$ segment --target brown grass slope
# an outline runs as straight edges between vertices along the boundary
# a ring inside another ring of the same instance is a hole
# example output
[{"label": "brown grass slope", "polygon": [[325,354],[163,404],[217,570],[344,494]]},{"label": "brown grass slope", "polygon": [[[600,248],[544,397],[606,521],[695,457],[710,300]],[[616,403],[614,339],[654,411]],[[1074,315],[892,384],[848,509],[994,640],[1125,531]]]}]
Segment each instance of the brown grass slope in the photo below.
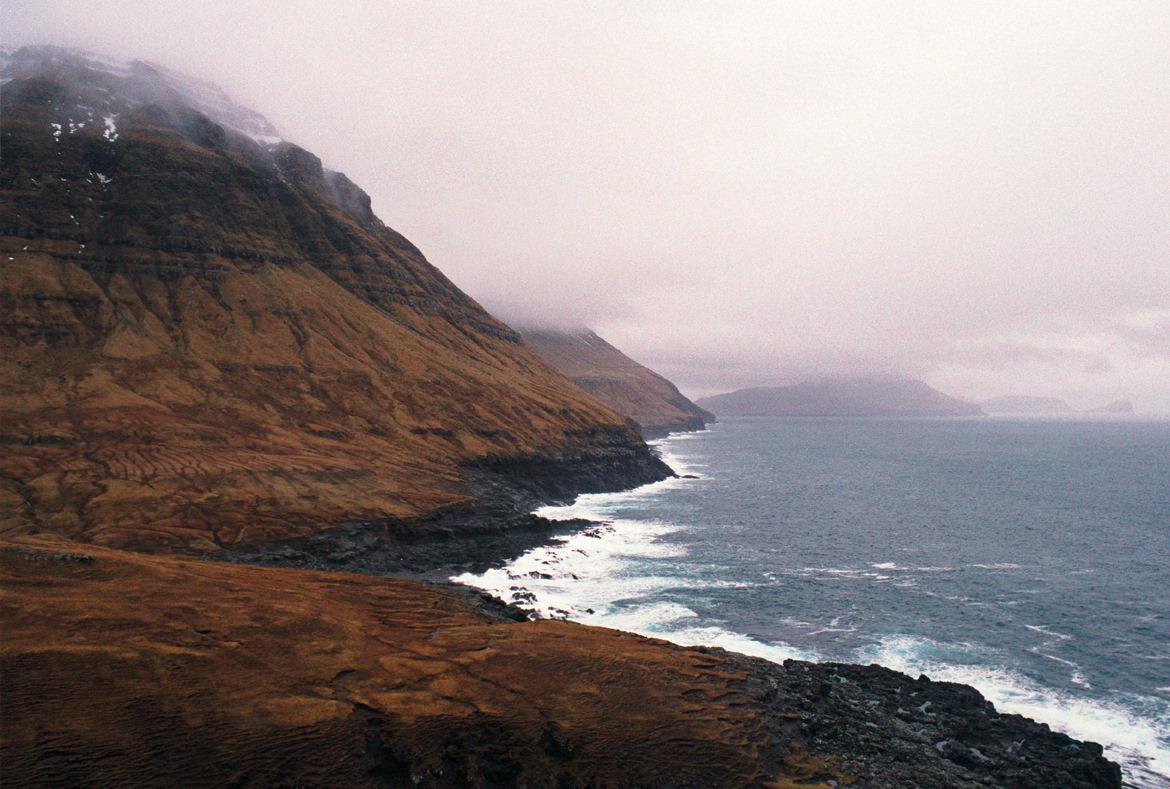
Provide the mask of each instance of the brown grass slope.
[{"label": "brown grass slope", "polygon": [[714,421],[714,416],[688,400],[670,381],[632,359],[591,331],[564,331],[533,329],[523,329],[520,334],[525,344],[584,390],[634,422],[644,437],[659,437],[672,432],[700,430],[708,423]]},{"label": "brown grass slope", "polygon": [[716,650],[689,649],[626,633],[556,621],[517,621],[469,591],[352,574],[260,568],[120,551],[47,537],[0,538],[0,683],[0,782],[5,786],[599,786],[942,787],[1121,787],[1120,770],[1102,758],[1100,746],[1080,743],[1019,716],[1000,714],[970,687],[907,677],[877,666],[785,662],[783,666]]},{"label": "brown grass slope", "polygon": [[270,151],[179,104],[142,105],[117,114],[113,135],[101,115],[87,114],[81,89],[53,79],[29,78],[4,85],[0,176],[0,533],[48,531],[110,545],[198,550],[298,536],[346,520],[415,516],[468,500],[461,464],[489,457],[613,454],[616,464],[646,452],[619,416],[585,395],[522,346],[515,334],[457,289],[409,243],[370,214],[368,197],[309,153],[286,143]]},{"label": "brown grass slope", "polygon": [[[787,738],[777,738],[741,689],[747,674],[726,660],[624,633],[554,621],[514,622],[473,608],[452,592],[412,582],[329,573],[266,569],[137,554],[26,537],[24,542],[0,542],[5,637],[0,647],[4,681],[2,760],[4,785],[135,786],[363,786],[400,785],[444,786],[794,786],[827,786],[825,779],[843,777]],[[45,621],[54,622],[52,637],[45,638]]]}]

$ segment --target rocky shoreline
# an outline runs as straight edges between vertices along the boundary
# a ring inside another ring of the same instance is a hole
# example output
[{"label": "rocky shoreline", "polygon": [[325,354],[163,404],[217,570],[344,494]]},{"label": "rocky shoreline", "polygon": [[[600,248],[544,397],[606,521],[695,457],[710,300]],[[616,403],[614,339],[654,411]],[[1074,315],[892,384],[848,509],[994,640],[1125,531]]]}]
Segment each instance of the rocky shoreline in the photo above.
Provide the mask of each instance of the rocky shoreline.
[{"label": "rocky shoreline", "polygon": [[[735,687],[767,730],[767,745],[757,756],[768,770],[791,769],[794,752],[834,755],[833,768],[808,785],[870,787],[1121,787],[1121,768],[1103,757],[1100,745],[1077,741],[1022,716],[1000,713],[972,687],[922,678],[915,679],[880,666],[787,661],[782,665],[713,648],[696,649],[746,677]],[[482,464],[468,471],[479,504],[445,511],[423,520],[352,523],[334,531],[258,551],[233,553],[231,562],[345,571],[421,579],[456,596],[468,607],[502,621],[525,621],[529,613],[480,591],[445,581],[458,571],[482,572],[569,531],[595,525],[588,521],[552,522],[529,513],[542,503],[571,500],[576,493],[624,489],[665,476],[654,463],[639,464],[633,473],[619,472],[611,462],[584,463],[582,475],[573,474],[573,460],[523,459]],[[849,778],[840,783],[828,776],[838,771]]]},{"label": "rocky shoreline", "polygon": [[[519,617],[513,609],[471,589],[370,576],[257,567],[124,552],[44,537],[0,542],[0,580],[6,592],[5,638],[0,644],[4,730],[0,751],[4,785],[154,786],[733,786],[889,789],[896,787],[1090,788],[1122,786],[1120,769],[1102,757],[1100,746],[1075,741],[1020,716],[1000,714],[971,687],[904,676],[881,667],[767,661],[708,648],[687,648],[606,628]],[[44,622],[53,622],[53,638],[45,639]]]},{"label": "rocky shoreline", "polygon": [[593,524],[587,521],[553,521],[531,514],[539,505],[571,502],[578,494],[621,491],[674,476],[674,472],[648,448],[640,453],[612,450],[545,458],[534,456],[486,459],[464,467],[472,503],[447,508],[422,518],[355,521],[311,536],[258,547],[231,549],[216,558],[243,564],[346,572],[439,581],[463,572],[481,572],[555,540],[559,536]]},{"label": "rocky shoreline", "polygon": [[787,660],[781,665],[716,649],[698,648],[709,654],[717,655],[746,672],[745,693],[768,713],[765,717],[779,738],[792,737],[810,751],[839,754],[838,767],[859,778],[858,787],[1121,787],[1121,768],[1103,757],[1100,744],[1078,741],[1023,716],[1001,713],[974,688],[962,684],[932,681],[925,674],[916,679],[876,664],[860,665]]}]

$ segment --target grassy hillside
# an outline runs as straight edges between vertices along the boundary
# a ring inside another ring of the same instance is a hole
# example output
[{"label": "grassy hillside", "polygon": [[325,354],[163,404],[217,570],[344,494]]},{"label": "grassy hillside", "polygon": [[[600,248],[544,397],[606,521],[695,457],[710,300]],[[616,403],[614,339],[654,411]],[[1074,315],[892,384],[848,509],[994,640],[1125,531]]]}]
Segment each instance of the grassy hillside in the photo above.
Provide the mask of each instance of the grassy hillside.
[{"label": "grassy hillside", "polygon": [[287,144],[268,149],[180,105],[143,105],[107,117],[85,110],[84,85],[33,77],[4,87],[0,274],[0,534],[48,530],[79,539],[123,546],[201,550],[295,536],[349,520],[415,516],[469,500],[463,464],[488,458],[607,454],[638,477],[653,461],[622,418],[571,385],[427,262],[416,248],[369,213],[369,197],[306,151]]},{"label": "grassy hillside", "polygon": [[585,330],[574,332],[527,329],[521,332],[524,343],[584,390],[634,422],[644,437],[658,437],[671,432],[701,430],[708,423],[714,421],[714,416],[688,400],[670,381],[630,358],[591,331]]}]

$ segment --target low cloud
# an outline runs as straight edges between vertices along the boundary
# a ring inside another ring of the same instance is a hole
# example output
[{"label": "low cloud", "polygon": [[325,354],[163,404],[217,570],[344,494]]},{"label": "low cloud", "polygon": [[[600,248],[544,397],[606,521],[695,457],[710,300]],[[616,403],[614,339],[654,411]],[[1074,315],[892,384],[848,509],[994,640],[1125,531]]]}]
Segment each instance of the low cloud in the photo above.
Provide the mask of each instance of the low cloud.
[{"label": "low cloud", "polygon": [[380,217],[416,243],[436,266],[506,321],[588,325],[634,357],[699,393],[828,372],[901,371],[968,395],[1015,392],[1137,400],[1140,409],[1170,411],[1170,265],[1170,149],[1164,139],[1170,124],[1170,8],[1160,0],[1116,4],[911,2],[743,3],[721,8],[671,3],[333,3],[232,1],[174,4],[128,0],[52,3],[10,0],[1,13],[6,44],[54,39],[119,56],[152,59],[215,82],[367,190]]}]

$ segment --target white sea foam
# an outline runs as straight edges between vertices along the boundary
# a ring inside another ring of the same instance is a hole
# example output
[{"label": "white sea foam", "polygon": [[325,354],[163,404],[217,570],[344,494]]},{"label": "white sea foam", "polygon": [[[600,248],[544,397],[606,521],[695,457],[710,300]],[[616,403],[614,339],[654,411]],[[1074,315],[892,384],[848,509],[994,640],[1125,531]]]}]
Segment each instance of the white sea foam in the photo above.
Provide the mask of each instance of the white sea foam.
[{"label": "white sea foam", "polygon": [[1070,682],[1086,689],[1093,689],[1091,685],[1079,664],[1061,657],[1047,653],[1035,648],[1028,650],[1042,657],[1051,660],[1067,667],[1070,669]]},{"label": "white sea foam", "polygon": [[[625,493],[581,496],[571,506],[540,509],[539,514],[554,519],[585,518],[606,524],[574,535],[555,545],[527,554],[501,570],[455,579],[485,588],[504,598],[532,595],[528,606],[542,613],[665,639],[683,645],[710,645],[779,662],[789,658],[812,660],[844,657],[815,653],[732,630],[688,606],[706,589],[729,585],[752,586],[699,577],[687,567],[685,550],[666,537],[684,527],[671,523],[630,518],[632,509],[652,508],[654,498],[696,481],[674,478]],[[935,642],[919,636],[891,635],[849,657],[860,663],[876,662],[915,676],[923,672],[935,679],[965,683],[976,687],[1001,710],[1026,715],[1076,737],[1103,743],[1108,756],[1123,765],[1129,785],[1170,789],[1170,701],[1160,695],[1170,691],[1166,685],[1147,698],[1093,691],[1079,665],[1059,655],[1070,636],[1045,624],[1027,626],[1042,645],[1030,651],[1069,669],[1071,685],[1084,689],[1084,695],[1047,687],[1010,668],[1010,656],[976,644]],[[980,570],[992,573],[1026,569],[1013,561],[952,566],[903,564],[878,556],[879,561],[851,566],[813,566],[769,569],[763,577],[782,584],[786,579],[899,583],[925,581],[925,574]],[[665,460],[681,474],[695,474],[702,466],[701,456],[690,462],[679,437],[658,443]],[[824,620],[802,621],[788,616],[781,620],[793,630],[814,633],[858,632],[845,614],[825,624]],[[992,604],[966,595],[944,594],[926,589],[928,595],[983,608]],[[1014,605],[1018,601],[998,601],[994,605]]]},{"label": "white sea foam", "polygon": [[[1054,631],[1049,629],[1045,626],[1039,625],[1025,625],[1026,628],[1034,632],[1040,633],[1044,635],[1050,636],[1057,641],[1071,640],[1072,636]],[[1044,643],[1054,643],[1051,640]]]},{"label": "white sea foam", "polygon": [[[695,584],[688,580],[625,572],[633,561],[649,558],[661,559],[681,555],[681,547],[657,541],[659,537],[674,531],[674,527],[658,522],[619,520],[564,536],[556,543],[529,551],[501,568],[489,570],[481,575],[464,574],[453,579],[488,590],[506,600],[514,601],[544,616],[566,616],[583,621],[592,621],[598,617],[616,616],[635,601],[672,586],[684,585],[694,589]],[[604,506],[594,495],[593,500],[557,508],[564,517],[595,517]]]},{"label": "white sea foam", "polygon": [[[806,567],[780,570],[776,573],[783,575],[792,575],[823,580],[859,580],[883,582],[897,581],[898,585],[909,586],[914,586],[912,578],[894,576],[886,573],[892,570],[905,570],[911,568],[893,568],[878,564],[869,566],[863,569],[848,567],[839,568],[829,567]],[[769,574],[774,578],[776,574]]]},{"label": "white sea foam", "polygon": [[743,654],[762,658],[779,663],[789,659],[812,661],[823,659],[822,656],[785,644],[768,643],[733,631],[717,627],[693,626],[664,631],[658,630],[649,632],[636,630],[632,631],[665,639],[683,646],[712,646]]},{"label": "white sea foam", "polygon": [[[1170,787],[1170,745],[1165,736],[1170,729],[1170,706],[1163,700],[1128,697],[1114,700],[1077,697],[1042,685],[1012,670],[981,661],[969,663],[952,661],[964,654],[975,658],[979,648],[969,644],[946,644],[915,636],[893,635],[857,652],[856,660],[863,663],[874,662],[913,676],[925,673],[933,679],[967,684],[976,688],[1000,710],[1024,715],[1045,723],[1076,738],[1102,743],[1109,757],[1122,764],[1130,778],[1143,787]],[[1145,708],[1149,714],[1135,713],[1135,708]]]},{"label": "white sea foam", "polygon": [[681,486],[690,480],[679,478],[670,478],[642,486],[630,491],[611,493],[583,494],[567,505],[550,505],[538,508],[534,514],[552,520],[561,520],[584,519],[605,522],[610,521],[624,510]]}]

